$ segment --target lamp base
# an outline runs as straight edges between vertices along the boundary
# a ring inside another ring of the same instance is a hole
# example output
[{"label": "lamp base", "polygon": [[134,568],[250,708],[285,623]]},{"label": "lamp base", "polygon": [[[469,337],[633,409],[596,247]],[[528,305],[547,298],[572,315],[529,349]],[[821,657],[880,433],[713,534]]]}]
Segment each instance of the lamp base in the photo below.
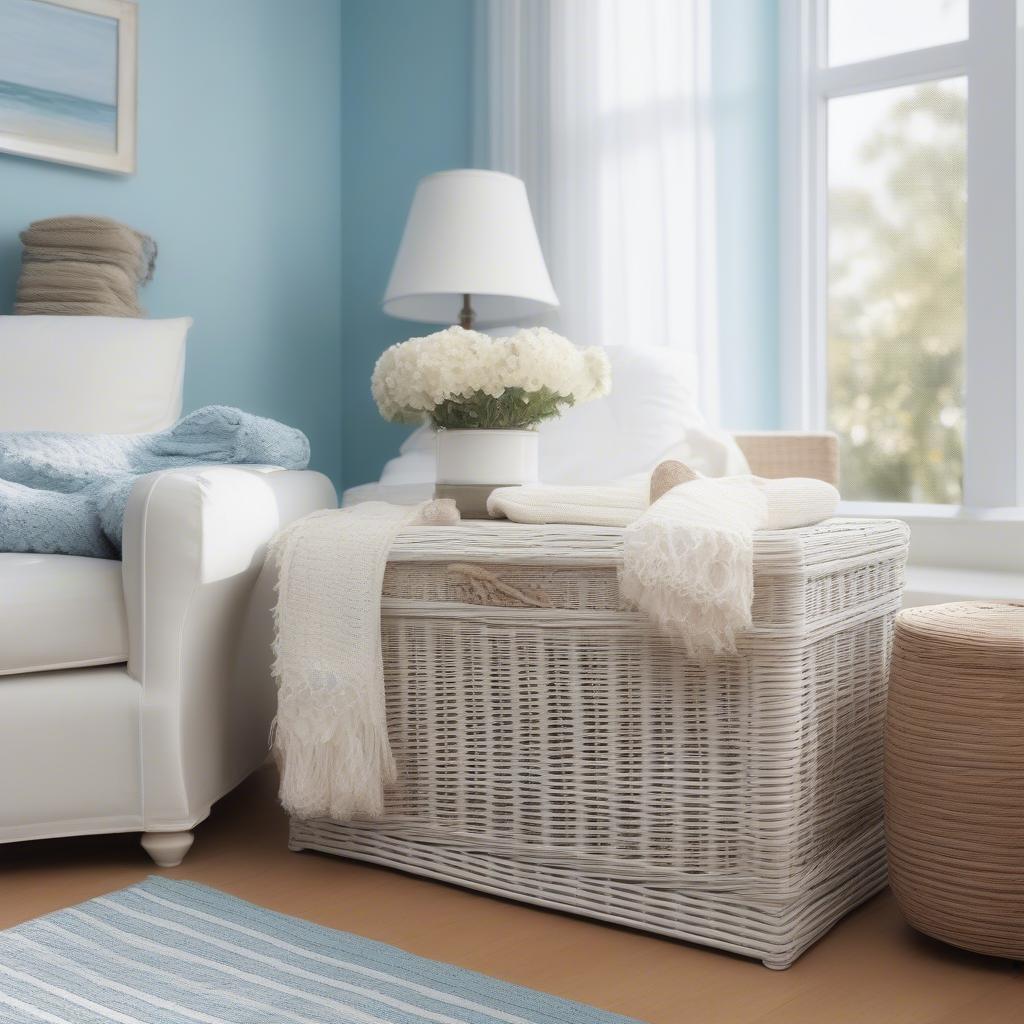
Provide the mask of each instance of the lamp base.
[{"label": "lamp base", "polygon": [[475,322],[475,312],[472,307],[470,294],[463,292],[463,303],[459,318],[459,326],[466,330],[472,330]]}]

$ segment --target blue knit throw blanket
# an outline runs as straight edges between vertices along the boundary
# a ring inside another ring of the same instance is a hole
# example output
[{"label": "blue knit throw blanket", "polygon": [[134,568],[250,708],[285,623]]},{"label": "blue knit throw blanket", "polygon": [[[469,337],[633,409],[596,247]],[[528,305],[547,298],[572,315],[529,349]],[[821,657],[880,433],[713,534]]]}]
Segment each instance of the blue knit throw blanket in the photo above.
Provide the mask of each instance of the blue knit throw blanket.
[{"label": "blue knit throw blanket", "polygon": [[132,486],[140,476],[162,470],[199,465],[235,464],[272,465],[288,469],[305,469],[309,459],[309,442],[300,430],[226,406],[207,406],[192,413],[167,430],[150,434],[120,435],[43,432],[0,432],[0,552],[56,553],[107,558],[120,558],[123,516]]}]

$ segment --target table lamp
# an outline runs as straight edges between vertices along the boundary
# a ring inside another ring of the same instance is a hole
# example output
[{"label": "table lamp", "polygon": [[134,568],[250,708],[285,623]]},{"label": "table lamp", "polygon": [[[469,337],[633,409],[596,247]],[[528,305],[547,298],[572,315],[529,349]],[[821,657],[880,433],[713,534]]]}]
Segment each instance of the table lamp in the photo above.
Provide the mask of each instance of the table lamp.
[{"label": "table lamp", "polygon": [[460,169],[431,174],[418,183],[382,305],[385,312],[397,318],[445,324],[457,322],[463,327],[506,325],[559,306],[544,260],[523,181],[511,175],[488,170]]}]

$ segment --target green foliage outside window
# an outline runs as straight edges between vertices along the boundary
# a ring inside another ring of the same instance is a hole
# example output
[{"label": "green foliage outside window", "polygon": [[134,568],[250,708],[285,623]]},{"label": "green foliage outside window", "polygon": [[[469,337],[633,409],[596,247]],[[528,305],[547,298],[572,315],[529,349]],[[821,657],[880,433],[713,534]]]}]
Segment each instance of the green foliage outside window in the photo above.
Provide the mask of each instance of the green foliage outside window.
[{"label": "green foliage outside window", "polygon": [[829,192],[828,371],[830,425],[841,437],[842,493],[846,499],[957,503],[962,499],[963,424],[963,354],[965,330],[964,233],[966,205],[966,94],[962,82],[926,84],[904,89],[856,154],[867,185],[858,188],[832,186]]}]

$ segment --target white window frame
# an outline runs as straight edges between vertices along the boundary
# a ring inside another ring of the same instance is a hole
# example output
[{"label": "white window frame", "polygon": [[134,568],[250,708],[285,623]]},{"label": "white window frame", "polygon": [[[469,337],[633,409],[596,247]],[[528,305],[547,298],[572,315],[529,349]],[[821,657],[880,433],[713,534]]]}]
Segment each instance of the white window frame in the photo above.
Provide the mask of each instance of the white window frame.
[{"label": "white window frame", "polygon": [[1020,130],[1024,88],[1017,73],[1017,37],[1024,32],[1024,0],[971,0],[967,40],[835,67],[827,65],[827,0],[780,0],[780,346],[782,427],[797,430],[826,429],[827,102],[831,98],[966,74],[968,85],[966,306],[964,508],[848,502],[848,510],[948,519],[951,511],[970,518],[975,511],[1024,506],[1024,346],[1021,329],[1024,301],[1017,293],[1024,235],[1017,167],[1024,168],[1024,131]]}]

